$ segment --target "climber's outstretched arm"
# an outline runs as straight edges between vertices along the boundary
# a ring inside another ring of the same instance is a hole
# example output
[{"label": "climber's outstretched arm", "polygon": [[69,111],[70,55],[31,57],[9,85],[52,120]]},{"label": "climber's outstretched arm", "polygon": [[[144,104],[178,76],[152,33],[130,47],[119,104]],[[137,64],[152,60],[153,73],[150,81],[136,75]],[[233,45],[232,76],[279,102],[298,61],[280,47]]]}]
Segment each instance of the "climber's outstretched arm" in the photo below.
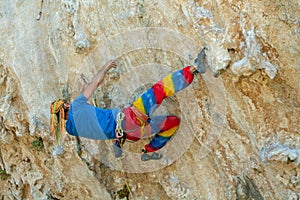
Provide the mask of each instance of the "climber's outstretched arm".
[{"label": "climber's outstretched arm", "polygon": [[101,83],[103,80],[106,73],[109,69],[113,67],[115,68],[117,66],[114,60],[110,60],[99,70],[92,80],[83,91],[83,95],[87,98],[89,99],[93,94],[97,88]]}]

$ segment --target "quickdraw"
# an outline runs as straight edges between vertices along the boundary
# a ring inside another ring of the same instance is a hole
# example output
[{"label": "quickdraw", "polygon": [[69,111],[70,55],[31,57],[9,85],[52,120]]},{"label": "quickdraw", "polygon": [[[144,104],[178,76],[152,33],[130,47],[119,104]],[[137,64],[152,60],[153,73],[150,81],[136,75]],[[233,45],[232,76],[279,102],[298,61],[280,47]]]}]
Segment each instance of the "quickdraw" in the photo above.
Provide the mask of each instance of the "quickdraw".
[{"label": "quickdraw", "polygon": [[125,116],[126,115],[122,112],[119,112],[117,115],[117,125],[115,130],[116,136],[118,139],[123,137],[124,135],[124,130],[122,128],[122,121],[124,120]]},{"label": "quickdraw", "polygon": [[40,9],[40,10],[37,20],[38,21],[41,19],[42,15],[43,5],[44,1],[42,0],[41,0]]}]

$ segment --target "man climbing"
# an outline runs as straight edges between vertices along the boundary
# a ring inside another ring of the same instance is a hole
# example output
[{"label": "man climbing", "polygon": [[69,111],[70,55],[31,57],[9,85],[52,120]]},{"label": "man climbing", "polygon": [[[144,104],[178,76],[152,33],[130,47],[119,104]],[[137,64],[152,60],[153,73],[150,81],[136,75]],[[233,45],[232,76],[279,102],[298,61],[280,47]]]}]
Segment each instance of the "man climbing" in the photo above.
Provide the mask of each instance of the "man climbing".
[{"label": "man climbing", "polygon": [[206,69],[205,58],[205,48],[198,55],[193,66],[187,66],[166,76],[166,77],[156,83],[133,102],[129,106],[122,110],[116,109],[102,109],[86,103],[103,80],[106,73],[109,69],[117,66],[114,61],[110,61],[102,67],[83,91],[70,105],[65,100],[57,100],[51,103],[51,122],[52,132],[56,133],[58,139],[61,135],[57,133],[61,131],[64,126],[64,120],[67,120],[66,125],[66,130],[70,135],[88,138],[98,140],[105,140],[114,139],[114,152],[116,157],[121,157],[123,154],[122,146],[125,140],[137,141],[142,138],[155,134],[150,143],[146,145],[141,158],[144,162],[150,159],[159,159],[163,156],[155,152],[162,148],[171,138],[177,130],[181,120],[176,116],[172,115],[166,116],[151,116],[154,112],[161,104],[164,99],[173,95],[177,92],[187,87],[192,83],[195,74],[200,73],[205,73]]}]

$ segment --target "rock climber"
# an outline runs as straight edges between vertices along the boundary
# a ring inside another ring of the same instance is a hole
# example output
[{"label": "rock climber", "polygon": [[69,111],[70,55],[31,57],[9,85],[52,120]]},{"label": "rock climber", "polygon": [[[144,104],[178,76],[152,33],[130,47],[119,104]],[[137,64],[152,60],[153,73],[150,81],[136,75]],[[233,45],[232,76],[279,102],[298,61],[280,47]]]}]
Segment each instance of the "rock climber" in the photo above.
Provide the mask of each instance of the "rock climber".
[{"label": "rock climber", "polygon": [[187,87],[192,83],[195,74],[201,73],[205,73],[206,67],[205,48],[203,48],[196,58],[194,65],[185,67],[168,75],[164,78],[156,83],[128,106],[122,110],[117,108],[111,109],[102,109],[87,103],[89,99],[103,80],[106,73],[110,68],[117,68],[116,62],[112,60],[106,63],[97,73],[89,84],[84,88],[82,93],[70,104],[64,100],[56,100],[51,103],[51,130],[60,141],[60,133],[65,127],[67,132],[71,135],[97,140],[114,140],[113,144],[115,156],[121,158],[124,154],[122,148],[125,140],[136,141],[142,138],[155,134],[150,143],[145,145],[141,159],[145,161],[152,159],[159,159],[163,156],[156,152],[160,149],[170,140],[178,128],[181,120],[176,116],[172,115],[166,116],[151,116],[154,112],[161,104],[164,99],[173,95],[177,92]]}]

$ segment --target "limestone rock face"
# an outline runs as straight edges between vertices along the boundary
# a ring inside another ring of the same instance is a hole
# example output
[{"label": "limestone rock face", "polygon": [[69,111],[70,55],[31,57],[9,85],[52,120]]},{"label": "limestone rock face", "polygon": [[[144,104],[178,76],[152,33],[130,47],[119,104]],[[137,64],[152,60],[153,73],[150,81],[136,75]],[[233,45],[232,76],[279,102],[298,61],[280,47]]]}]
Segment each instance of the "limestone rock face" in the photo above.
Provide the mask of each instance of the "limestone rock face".
[{"label": "limestone rock face", "polygon": [[[240,1],[236,0],[222,1],[181,1],[148,1],[138,0],[124,1],[62,0],[58,1],[0,1],[0,194],[0,199],[287,199],[300,200],[300,13],[298,0],[283,1],[273,0]],[[94,141],[63,134],[62,154],[56,155],[58,146],[50,133],[49,122],[50,118],[49,105],[54,99],[61,98],[72,100],[80,93],[85,81],[89,81],[97,71],[108,59],[116,59],[118,67],[110,70],[90,101],[102,108],[123,108],[155,82],[183,66],[193,64],[195,56],[206,45],[207,64],[209,68],[205,74],[196,76],[191,86],[165,101],[155,115],[177,114],[181,119],[180,128],[174,137],[161,151],[163,158],[158,161],[141,162],[141,149],[150,139],[141,140],[135,143],[125,143],[124,148],[126,155],[122,160],[115,160],[111,141]]]}]

